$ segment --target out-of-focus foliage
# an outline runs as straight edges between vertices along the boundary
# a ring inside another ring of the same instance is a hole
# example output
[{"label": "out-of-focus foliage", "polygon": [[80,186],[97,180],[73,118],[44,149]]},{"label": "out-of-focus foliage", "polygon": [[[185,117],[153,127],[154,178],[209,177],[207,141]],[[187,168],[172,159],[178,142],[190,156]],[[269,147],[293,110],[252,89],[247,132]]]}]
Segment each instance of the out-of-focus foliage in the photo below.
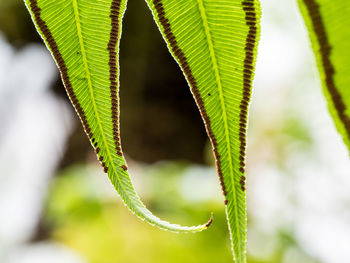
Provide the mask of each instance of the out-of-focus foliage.
[{"label": "out-of-focus foliage", "polygon": [[[197,234],[179,235],[157,230],[146,224],[138,224],[137,219],[133,216],[114,198],[112,189],[95,175],[96,167],[76,166],[65,170],[51,185],[52,190],[48,202],[43,224],[48,231],[50,238],[62,243],[78,252],[89,262],[94,263],[123,262],[140,263],[169,262],[208,263],[215,262],[222,263],[231,261],[230,245],[226,228],[226,219],[221,200],[196,202],[197,206],[189,206],[180,191],[180,180],[191,167],[187,164],[181,163],[165,163],[151,166],[146,169],[147,180],[158,182],[156,194],[147,199],[148,206],[166,218],[175,218],[180,222],[195,222],[206,218],[205,210],[209,209],[215,213],[215,224],[205,232]],[[298,259],[305,263],[313,263],[317,262],[304,253],[289,233],[282,230],[277,236],[270,236],[271,240],[277,244],[274,251],[268,258],[263,259],[248,258],[249,263],[281,263],[286,256],[286,252],[294,254],[291,258]],[[162,197],[162,207],[158,206],[158,197]],[[169,177],[162,179],[163,175],[167,170]]]},{"label": "out-of-focus foliage", "polygon": [[[52,188],[52,194],[49,200],[46,218],[46,224],[52,228],[52,237],[57,240],[75,249],[87,258],[91,262],[96,263],[119,262],[193,262],[224,262],[231,261],[230,249],[225,221],[225,215],[222,207],[215,202],[206,202],[192,208],[184,202],[177,188],[180,172],[184,169],[183,165],[170,164],[148,172],[147,178],[152,180],[153,173],[158,174],[152,181],[158,181],[157,194],[148,202],[148,206],[165,218],[175,218],[180,222],[196,222],[196,220],[204,220],[208,215],[202,211],[209,210],[215,212],[215,226],[209,228],[206,234],[202,233],[195,235],[185,235],[175,234],[158,230],[148,225],[142,224],[136,224],[138,220],[123,207],[120,202],[114,200],[113,195],[98,192],[96,185],[92,179],[96,179],[88,173],[86,167],[79,167],[71,168],[54,181]],[[165,179],[164,176],[165,171],[170,172]],[[162,197],[161,203],[157,198]]]},{"label": "out-of-focus foliage", "polygon": [[16,47],[23,47],[26,43],[31,42],[35,42],[40,41],[40,37],[36,32],[35,28],[29,23],[30,15],[24,7],[23,5],[23,1],[17,0],[1,0],[0,5],[0,29],[2,33],[6,35],[7,39]]}]

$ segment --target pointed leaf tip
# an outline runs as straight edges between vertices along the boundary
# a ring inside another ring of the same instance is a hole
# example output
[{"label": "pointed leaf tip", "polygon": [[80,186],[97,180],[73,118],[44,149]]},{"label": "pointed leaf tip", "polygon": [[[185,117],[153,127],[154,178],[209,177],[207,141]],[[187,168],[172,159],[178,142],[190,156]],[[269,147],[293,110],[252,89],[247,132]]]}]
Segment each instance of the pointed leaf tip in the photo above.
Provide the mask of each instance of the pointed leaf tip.
[{"label": "pointed leaf tip", "polygon": [[[215,0],[211,1],[197,0],[146,0],[151,10],[170,52],[181,68],[186,78],[205,125],[207,133],[210,139],[216,163],[218,174],[225,200],[227,217],[233,250],[236,263],[246,263],[246,231],[247,227],[246,210],[246,188],[245,161],[247,140],[246,136],[248,121],[248,113],[257,53],[257,44],[259,39],[261,11],[259,0]],[[211,225],[211,219],[206,225]]]},{"label": "pointed leaf tip", "polygon": [[207,228],[210,227],[211,223],[212,225],[213,219],[213,213],[211,213],[211,216],[209,220],[205,225]]},{"label": "pointed leaf tip", "polygon": [[160,228],[175,232],[198,232],[206,229],[208,224],[190,227],[186,227],[166,222],[153,215],[144,205],[137,194],[130,179],[120,142],[119,115],[119,67],[118,63],[119,55],[119,42],[121,34],[121,23],[126,7],[126,0],[101,0],[97,1],[81,0],[25,0],[26,5],[39,32],[55,60],[61,74],[62,79],[68,95],[80,119],[86,133],[104,170],[127,207],[141,219]]}]

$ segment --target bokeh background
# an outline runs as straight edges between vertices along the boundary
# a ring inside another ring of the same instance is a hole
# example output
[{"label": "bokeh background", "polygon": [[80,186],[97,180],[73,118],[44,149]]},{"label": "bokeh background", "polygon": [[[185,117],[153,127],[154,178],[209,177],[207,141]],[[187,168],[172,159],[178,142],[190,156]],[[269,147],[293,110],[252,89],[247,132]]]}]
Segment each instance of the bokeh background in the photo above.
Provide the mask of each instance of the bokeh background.
[{"label": "bokeh background", "polygon": [[[35,30],[22,0],[0,0],[0,263],[115,263],[119,262],[136,263],[176,262],[191,263],[232,262],[232,258],[223,202],[210,148],[200,116],[181,71],[169,54],[144,0],[129,0],[123,28],[120,57],[121,73],[121,130],[123,146],[135,185],[145,203],[157,215],[172,222],[190,225],[202,223],[214,212],[214,223],[207,231],[192,235],[180,235],[159,230],[139,220],[125,208],[99,165],[65,92],[52,59]],[[309,263],[313,262],[342,263],[350,262],[350,165],[349,156],[328,114],[306,32],[295,0],[262,0],[263,13],[262,32],[250,117],[248,140],[248,255],[250,263]]]}]

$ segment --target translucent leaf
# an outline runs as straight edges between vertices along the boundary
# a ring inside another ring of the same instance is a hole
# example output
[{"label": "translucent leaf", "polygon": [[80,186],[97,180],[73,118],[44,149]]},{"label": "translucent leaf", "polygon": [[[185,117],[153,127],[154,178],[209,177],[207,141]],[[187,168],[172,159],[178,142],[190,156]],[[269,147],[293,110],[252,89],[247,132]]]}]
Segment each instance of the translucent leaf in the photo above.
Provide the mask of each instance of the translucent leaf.
[{"label": "translucent leaf", "polygon": [[350,6],[349,1],[337,0],[298,0],[300,9],[303,15],[305,23],[307,27],[315,56],[325,96],[328,102],[328,107],[337,128],[349,150],[350,150],[350,56]]},{"label": "translucent leaf", "polygon": [[71,101],[82,122],[84,129],[94,148],[100,162],[115,188],[129,209],[143,220],[164,229],[177,232],[196,232],[207,228],[210,224],[211,220],[206,224],[193,227],[184,227],[163,221],[152,214],[144,205],[136,193],[129,176],[127,165],[124,158],[120,142],[119,119],[119,76],[118,57],[119,41],[121,34],[121,23],[126,7],[126,0],[24,0],[30,12],[38,30],[52,54],[59,68],[64,85]]},{"label": "translucent leaf", "polygon": [[235,0],[146,0],[149,6],[171,53],[180,66],[188,82],[205,124],[207,132],[210,138],[223,193],[225,197],[226,210],[236,263],[246,262],[246,191],[245,161],[247,120],[256,55],[257,44],[260,30],[260,9],[259,2],[254,0],[239,1]]}]

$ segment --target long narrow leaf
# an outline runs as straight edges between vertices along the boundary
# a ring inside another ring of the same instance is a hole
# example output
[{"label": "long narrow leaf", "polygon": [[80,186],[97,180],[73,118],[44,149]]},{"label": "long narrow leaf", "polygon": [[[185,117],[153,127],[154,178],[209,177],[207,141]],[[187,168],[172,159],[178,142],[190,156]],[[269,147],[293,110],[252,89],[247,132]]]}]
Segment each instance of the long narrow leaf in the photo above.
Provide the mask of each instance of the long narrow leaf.
[{"label": "long narrow leaf", "polygon": [[257,43],[260,30],[260,8],[258,0],[176,0],[146,0],[151,10],[171,53],[180,66],[188,82],[205,124],[208,135],[211,141],[223,193],[225,197],[226,210],[235,259],[239,263],[246,262],[246,191],[245,160],[247,119],[256,55]]},{"label": "long narrow leaf", "polygon": [[129,209],[142,219],[161,228],[177,232],[196,232],[207,228],[211,221],[206,224],[195,227],[184,227],[163,221],[153,215],[143,204],[137,195],[130,180],[120,142],[119,127],[119,99],[118,95],[119,85],[118,52],[121,33],[121,21],[126,8],[126,0],[24,0],[30,12],[38,30],[52,54],[59,68],[67,93],[79,116],[86,132],[105,171],[108,175],[112,183]]},{"label": "long narrow leaf", "polygon": [[315,55],[324,93],[327,100],[329,109],[337,128],[350,152],[350,56],[350,5],[349,1],[343,0],[298,0],[300,8],[304,18],[305,23],[308,29],[313,50]]}]

